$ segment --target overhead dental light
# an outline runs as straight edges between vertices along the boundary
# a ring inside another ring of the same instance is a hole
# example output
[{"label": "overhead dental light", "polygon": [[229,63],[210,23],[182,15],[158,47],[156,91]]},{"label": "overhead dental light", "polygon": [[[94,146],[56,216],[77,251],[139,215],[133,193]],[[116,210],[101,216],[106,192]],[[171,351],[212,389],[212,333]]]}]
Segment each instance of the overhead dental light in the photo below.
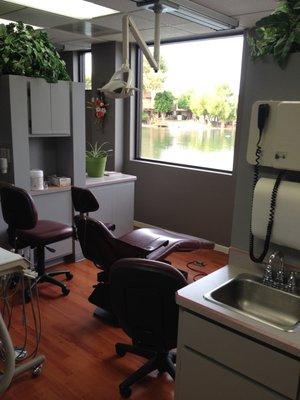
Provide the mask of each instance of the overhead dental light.
[{"label": "overhead dental light", "polygon": [[162,8],[162,12],[171,14],[178,17],[188,21],[193,22],[217,31],[222,30],[233,29],[239,26],[239,21],[233,18],[188,0],[184,0],[185,6],[168,0],[132,0],[140,7],[152,10],[155,7],[159,6]]},{"label": "overhead dental light", "polygon": [[152,11],[155,13],[155,28],[154,51],[153,56],[150,50],[138,29],[132,17],[128,15],[124,15],[122,22],[123,40],[123,62],[121,68],[116,71],[108,83],[98,90],[104,92],[107,97],[114,98],[125,98],[135,94],[133,93],[139,89],[133,86],[133,73],[129,64],[129,33],[131,32],[134,38],[140,47],[148,62],[155,72],[159,71],[160,48],[160,19],[162,11],[162,7],[159,5],[153,7]]}]

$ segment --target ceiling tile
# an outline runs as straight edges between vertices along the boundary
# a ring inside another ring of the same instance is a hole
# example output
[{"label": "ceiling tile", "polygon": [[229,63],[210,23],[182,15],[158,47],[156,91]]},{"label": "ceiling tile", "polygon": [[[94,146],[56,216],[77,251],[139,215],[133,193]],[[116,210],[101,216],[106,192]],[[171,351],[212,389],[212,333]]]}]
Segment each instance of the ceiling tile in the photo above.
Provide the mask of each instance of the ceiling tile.
[{"label": "ceiling tile", "polygon": [[76,19],[49,13],[34,9],[25,8],[21,10],[7,14],[6,13],[6,18],[11,20],[16,21],[20,20],[28,24],[44,27],[52,27],[69,23],[73,21],[77,21]]},{"label": "ceiling tile", "polygon": [[55,29],[45,29],[51,41],[55,43],[59,43],[75,40],[86,39],[86,37],[85,36],[73,33]]},{"label": "ceiling tile", "polygon": [[239,19],[240,23],[240,27],[246,28],[247,27],[253,27],[258,20],[270,14],[270,12],[259,12],[257,13],[247,14],[235,16]]},{"label": "ceiling tile", "polygon": [[88,0],[91,1],[94,3],[107,7],[117,10],[121,12],[128,12],[136,10],[136,5],[133,1],[129,0]]},{"label": "ceiling tile", "polygon": [[60,30],[90,37],[95,37],[104,35],[117,33],[120,32],[113,29],[94,24],[89,21],[76,21],[69,24],[59,26],[55,27],[57,30]]},{"label": "ceiling tile", "polygon": [[204,27],[198,24],[190,22],[189,22],[176,26],[176,28],[186,31],[196,34],[202,34],[214,32],[214,30],[206,27]]},{"label": "ceiling tile", "polygon": [[[167,13],[163,13],[161,16],[161,25],[164,26],[175,26],[183,24],[185,20],[183,20],[183,19]],[[154,27],[155,18],[155,14],[152,12],[148,10],[139,9],[138,11],[134,13],[134,17],[137,16],[151,22],[152,23],[152,27]]]},{"label": "ceiling tile", "polygon": [[[231,16],[245,14],[262,11],[273,10],[277,4],[277,0],[234,0],[193,0],[193,2],[205,6],[214,10]],[[180,0],[180,4],[184,4],[191,3],[189,0]]]},{"label": "ceiling tile", "polygon": [[24,9],[24,7],[16,4],[8,3],[4,1],[0,1],[0,16],[4,16],[4,15],[12,12],[18,10]]},{"label": "ceiling tile", "polygon": [[[101,26],[120,31],[122,30],[122,19],[124,15],[124,13],[120,14],[115,14],[108,16],[96,18],[95,18],[90,21]],[[154,27],[154,23],[151,22],[137,16],[136,13],[130,13],[133,17],[133,19],[139,29],[149,29]]]}]

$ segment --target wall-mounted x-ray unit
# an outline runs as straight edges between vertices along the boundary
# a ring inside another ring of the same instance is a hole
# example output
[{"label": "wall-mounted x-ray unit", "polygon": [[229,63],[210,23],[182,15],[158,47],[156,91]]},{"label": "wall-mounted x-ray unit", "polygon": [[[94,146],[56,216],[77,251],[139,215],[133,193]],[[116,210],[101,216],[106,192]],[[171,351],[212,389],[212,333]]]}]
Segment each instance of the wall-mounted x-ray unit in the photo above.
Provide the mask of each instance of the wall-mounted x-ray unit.
[{"label": "wall-mounted x-ray unit", "polygon": [[260,145],[262,150],[259,165],[271,167],[281,170],[289,170],[300,171],[300,101],[258,101],[253,104],[251,117],[247,156],[247,161],[254,165],[256,162],[256,154],[257,144],[259,140],[258,118],[259,106],[262,104],[269,104],[269,114],[261,138]]}]

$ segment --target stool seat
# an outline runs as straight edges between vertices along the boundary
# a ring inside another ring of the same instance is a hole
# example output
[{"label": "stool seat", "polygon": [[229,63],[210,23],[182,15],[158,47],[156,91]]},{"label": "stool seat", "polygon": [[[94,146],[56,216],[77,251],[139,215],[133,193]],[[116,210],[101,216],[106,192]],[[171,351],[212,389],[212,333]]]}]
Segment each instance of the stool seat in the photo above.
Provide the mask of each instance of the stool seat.
[{"label": "stool seat", "polygon": [[67,225],[58,222],[47,220],[38,220],[35,227],[31,229],[24,230],[18,229],[17,232],[18,239],[23,245],[27,245],[32,247],[43,246],[66,239],[73,236],[73,228]]}]

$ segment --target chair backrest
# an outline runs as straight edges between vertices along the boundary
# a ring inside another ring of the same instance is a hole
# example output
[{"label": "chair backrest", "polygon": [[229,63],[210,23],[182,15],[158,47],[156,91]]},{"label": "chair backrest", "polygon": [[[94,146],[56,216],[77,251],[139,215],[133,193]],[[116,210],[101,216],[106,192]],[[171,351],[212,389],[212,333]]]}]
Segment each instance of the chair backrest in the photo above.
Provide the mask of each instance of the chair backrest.
[{"label": "chair backrest", "polygon": [[0,193],[1,197],[1,204],[3,217],[5,221],[8,225],[10,230],[21,229],[31,229],[35,227],[38,220],[38,214],[34,203],[32,198],[29,193],[25,190],[14,186],[6,186],[1,189]]},{"label": "chair backrest", "polygon": [[178,311],[178,307],[175,301],[175,294],[177,290],[187,285],[187,281],[179,271],[168,264],[156,261],[132,258],[117,261],[110,269],[110,282],[111,304],[113,312],[118,318],[121,326],[128,336],[132,338],[133,343],[138,343],[147,348],[151,348],[166,352],[176,346],[177,339]]},{"label": "chair backrest", "polygon": [[88,189],[76,187],[74,186],[71,190],[72,196],[72,200],[74,209],[81,214],[89,213],[90,212],[97,211],[99,208],[99,204],[97,200],[91,191]]},{"label": "chair backrest", "polygon": [[74,218],[77,234],[84,257],[105,269],[108,269],[118,258],[118,253],[116,250],[115,237],[104,224],[89,217],[85,217],[77,214]]}]

